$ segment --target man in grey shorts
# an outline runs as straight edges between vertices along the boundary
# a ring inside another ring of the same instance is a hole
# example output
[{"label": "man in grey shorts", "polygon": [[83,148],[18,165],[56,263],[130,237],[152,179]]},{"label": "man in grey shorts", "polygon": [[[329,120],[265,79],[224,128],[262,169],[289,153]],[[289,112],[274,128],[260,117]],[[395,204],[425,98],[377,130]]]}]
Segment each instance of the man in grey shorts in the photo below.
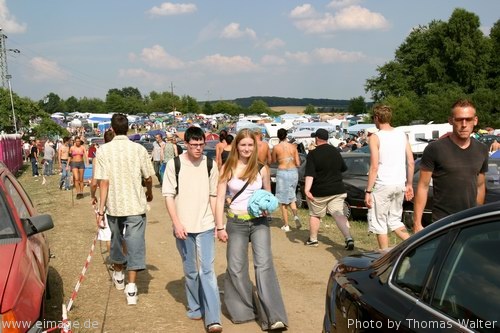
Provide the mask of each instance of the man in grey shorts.
[{"label": "man in grey shorts", "polygon": [[346,197],[346,193],[342,179],[342,172],[348,169],[338,149],[328,144],[329,134],[325,129],[319,129],[310,135],[315,138],[316,148],[307,155],[305,174],[305,187],[304,191],[306,196],[309,209],[310,221],[310,235],[305,245],[314,247],[318,246],[318,242],[317,237],[320,224],[320,218],[324,217],[327,211],[331,214],[335,221],[337,226],[345,238],[345,249],[350,250],[354,250],[354,241],[351,236],[347,219],[343,213],[343,202]]},{"label": "man in grey shorts", "polygon": [[[111,126],[116,135],[112,141],[102,146],[97,152],[94,165],[94,178],[99,181],[100,190],[99,209],[97,215],[97,226],[102,225],[102,218],[106,215],[112,233],[110,258],[114,265],[113,279],[116,289],[125,291],[128,305],[135,305],[138,299],[136,281],[137,272],[145,269],[145,235],[147,202],[153,201],[152,186],[152,177],[155,173],[147,151],[143,146],[130,141],[126,135],[128,130],[128,121],[126,116],[122,114],[113,114],[111,121]],[[126,264],[128,273],[128,283],[125,288],[124,264]],[[122,253],[122,241],[126,243],[127,253]],[[142,184],[143,179],[146,187],[145,193]]]}]

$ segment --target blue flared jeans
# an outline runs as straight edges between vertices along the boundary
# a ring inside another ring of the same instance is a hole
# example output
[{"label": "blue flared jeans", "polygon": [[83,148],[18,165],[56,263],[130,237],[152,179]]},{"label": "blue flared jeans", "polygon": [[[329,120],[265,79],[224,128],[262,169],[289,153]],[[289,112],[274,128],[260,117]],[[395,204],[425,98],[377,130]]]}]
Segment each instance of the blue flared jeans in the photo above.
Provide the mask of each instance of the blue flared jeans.
[{"label": "blue flared jeans", "polygon": [[205,326],[215,323],[221,323],[220,308],[220,299],[216,275],[214,270],[215,250],[215,241],[214,228],[206,231],[198,233],[188,233],[187,240],[176,239],[176,245],[182,260],[185,279],[185,284],[188,306],[188,310],[187,314],[189,318],[204,318]]}]

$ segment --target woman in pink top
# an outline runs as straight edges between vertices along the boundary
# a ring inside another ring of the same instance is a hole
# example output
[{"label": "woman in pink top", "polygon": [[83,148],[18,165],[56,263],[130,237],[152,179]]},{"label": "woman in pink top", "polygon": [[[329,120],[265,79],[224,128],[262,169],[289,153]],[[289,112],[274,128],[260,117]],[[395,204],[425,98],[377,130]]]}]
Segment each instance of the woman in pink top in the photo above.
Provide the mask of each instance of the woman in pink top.
[{"label": "woman in pink top", "polygon": [[[269,168],[260,168],[257,158],[257,142],[254,134],[249,129],[242,129],[237,135],[232,145],[231,151],[227,160],[221,169],[217,193],[216,218],[217,238],[223,242],[227,242],[227,269],[224,282],[224,301],[233,324],[256,320],[256,313],[261,316],[257,318],[263,330],[281,330],[287,327],[288,321],[281,293],[272,258],[269,223],[266,216],[258,217],[251,216],[247,210],[248,202],[254,191],[263,188],[270,192],[270,179]],[[252,291],[253,287],[249,274],[248,246],[250,241],[252,248],[256,286],[258,298],[254,300]],[[230,204],[227,216],[227,223],[225,228],[223,221],[225,199],[227,190],[229,190],[230,198],[234,198]],[[235,198],[236,194],[244,187],[248,181],[248,186]]]},{"label": "woman in pink top", "polygon": [[84,171],[87,164],[85,160],[86,160],[87,156],[87,152],[86,148],[82,145],[82,141],[80,137],[75,137],[74,145],[70,147],[69,151],[68,162],[68,168],[71,168],[74,182],[74,186],[77,192],[76,198],[80,199],[84,197],[83,191],[84,187]]}]

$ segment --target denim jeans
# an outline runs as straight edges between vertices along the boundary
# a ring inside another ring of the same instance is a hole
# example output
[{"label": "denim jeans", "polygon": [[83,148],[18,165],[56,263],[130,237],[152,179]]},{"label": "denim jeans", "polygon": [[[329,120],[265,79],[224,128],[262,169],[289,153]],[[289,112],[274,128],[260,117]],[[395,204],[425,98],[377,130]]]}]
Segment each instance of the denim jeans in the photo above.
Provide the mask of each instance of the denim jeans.
[{"label": "denim jeans", "polygon": [[61,163],[61,167],[62,171],[60,181],[60,186],[64,185],[64,188],[68,190],[70,189],[70,179],[71,171],[66,169],[68,164],[66,159],[66,161],[62,160]]},{"label": "denim jeans", "polygon": [[160,167],[162,162],[160,161],[153,161],[153,167],[158,180],[161,185],[162,183],[162,175],[160,175]]},{"label": "denim jeans", "polygon": [[38,175],[39,175],[38,170],[38,166],[37,159],[33,157],[30,158],[30,159],[32,167],[32,174],[33,176]]},{"label": "denim jeans", "polygon": [[[268,330],[273,323],[281,321],[288,326],[288,321],[278,281],[273,262],[271,248],[271,237],[268,222],[266,216],[246,221],[232,218],[227,219],[226,229],[228,234],[227,253],[227,270],[224,282],[224,301],[233,323],[240,323],[254,320],[257,314],[262,330]],[[252,248],[257,294],[254,303],[253,286],[249,276],[249,267],[248,250],[249,240]]]},{"label": "denim jeans", "polygon": [[53,160],[44,160],[45,166],[44,175],[51,176],[53,173]]},{"label": "denim jeans", "polygon": [[[141,215],[125,216],[115,216],[107,215],[108,223],[112,233],[111,240],[111,245],[110,258],[112,263],[123,264],[127,263],[127,270],[134,271],[144,270],[146,268],[145,261],[145,240],[146,214]],[[123,253],[122,244],[124,240],[128,251],[127,252],[126,257]],[[122,232],[125,228],[125,233]]]},{"label": "denim jeans", "polygon": [[216,276],[214,269],[215,251],[215,241],[214,228],[204,232],[198,233],[189,233],[186,240],[176,239],[176,245],[182,260],[185,278],[185,286],[188,304],[188,310],[187,314],[189,318],[199,318],[204,316],[205,326],[214,323],[221,323],[220,310],[220,299]]}]

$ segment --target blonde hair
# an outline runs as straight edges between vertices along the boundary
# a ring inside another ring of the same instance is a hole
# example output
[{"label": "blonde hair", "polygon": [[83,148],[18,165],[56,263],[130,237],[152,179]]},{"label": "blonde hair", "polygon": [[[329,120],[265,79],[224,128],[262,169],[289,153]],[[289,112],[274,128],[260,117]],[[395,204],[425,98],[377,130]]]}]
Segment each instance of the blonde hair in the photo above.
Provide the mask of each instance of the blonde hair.
[{"label": "blonde hair", "polygon": [[259,170],[257,155],[257,141],[255,135],[251,130],[247,129],[241,129],[237,134],[231,146],[231,150],[227,160],[224,164],[222,172],[220,176],[219,181],[226,181],[232,178],[233,172],[236,168],[238,163],[239,157],[238,146],[240,141],[246,138],[252,138],[254,145],[254,149],[250,157],[247,165],[241,178],[243,180],[247,180],[251,183],[255,181]]}]

